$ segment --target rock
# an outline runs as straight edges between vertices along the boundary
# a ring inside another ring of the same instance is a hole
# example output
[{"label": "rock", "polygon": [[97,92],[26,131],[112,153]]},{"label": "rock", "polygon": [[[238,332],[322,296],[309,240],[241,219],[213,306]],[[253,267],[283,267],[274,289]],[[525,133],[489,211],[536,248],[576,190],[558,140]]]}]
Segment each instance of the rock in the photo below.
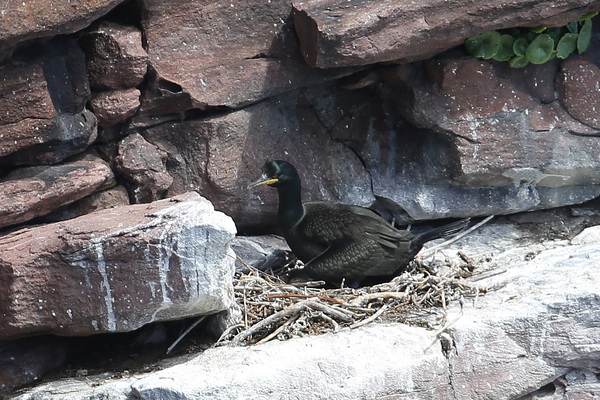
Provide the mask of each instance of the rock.
[{"label": "rock", "polygon": [[148,55],[142,46],[142,33],[136,28],[132,26],[125,26],[108,22],[102,22],[96,30],[83,34],[79,42],[86,54],[86,62],[92,88],[99,89],[114,89],[133,88],[141,83],[147,71]]},{"label": "rock", "polygon": [[5,111],[0,118],[0,128],[3,132],[0,136],[0,165],[49,164],[60,162],[85,150],[96,137],[96,120],[92,113],[83,108],[90,94],[89,86],[87,82],[83,53],[72,39],[60,39],[51,40],[44,48],[21,55],[23,66],[9,66],[0,70],[0,91],[11,94],[0,99],[0,106]]},{"label": "rock", "polygon": [[53,103],[58,112],[65,114],[75,114],[81,112],[90,96],[90,89],[85,64],[85,55],[74,39],[69,37],[65,38],[59,37],[48,42],[40,49],[34,47],[28,50],[33,54],[24,53],[22,59],[29,62],[29,57],[32,57],[31,62],[38,62],[43,68],[44,74]]},{"label": "rock", "polygon": [[11,393],[15,389],[40,380],[48,373],[62,366],[66,359],[69,351],[67,339],[49,336],[42,338],[38,337],[30,338],[25,338],[12,341],[0,342],[0,395],[6,395]]},{"label": "rock", "polygon": [[120,123],[124,122],[135,114],[140,104],[140,91],[134,88],[132,89],[108,91],[95,93],[90,100],[90,108],[97,118],[99,127],[103,128],[107,128]]},{"label": "rock", "polygon": [[140,203],[154,201],[164,197],[165,194],[173,182],[173,178],[168,174],[166,166],[166,153],[147,141],[140,134],[132,134],[121,141],[119,145],[119,153],[115,160],[115,165],[117,172],[121,174],[125,179],[131,183],[132,198],[136,203]]},{"label": "rock", "polygon": [[326,68],[363,65],[389,61],[409,62],[426,59],[462,43],[469,37],[492,30],[515,27],[559,26],[578,19],[586,12],[599,9],[598,4],[587,0],[561,1],[551,7],[546,3],[535,0],[521,1],[513,7],[506,7],[505,2],[498,0],[482,2],[477,5],[459,0],[434,0],[414,2],[393,2],[381,0],[354,2],[342,0],[308,1],[295,0],[293,17],[303,56],[307,64],[315,67]]},{"label": "rock", "polygon": [[[510,265],[502,274],[480,281],[483,286],[502,288],[478,299],[477,308],[470,305],[461,311],[458,306],[452,306],[448,321],[457,320],[450,330],[455,350],[450,353],[449,360],[456,398],[509,399],[524,396],[572,371],[590,372],[595,369],[600,358],[600,328],[592,322],[600,319],[600,300],[596,292],[600,281],[593,271],[600,262],[600,232],[595,228],[596,239],[594,243],[561,247],[540,252],[533,260],[520,262]],[[478,354],[467,358],[466,354]]]},{"label": "rock", "polygon": [[127,190],[123,185],[119,185],[112,188],[95,192],[81,199],[69,204],[62,206],[41,219],[45,222],[53,222],[65,220],[81,216],[99,210],[121,206],[130,204]]},{"label": "rock", "polygon": [[98,157],[89,155],[64,164],[53,166],[26,167],[12,171],[0,181],[0,227],[19,224],[49,213],[64,205],[78,200],[111,183],[114,178],[109,165]]},{"label": "rock", "polygon": [[[40,64],[30,64],[20,67],[10,66],[0,69],[0,91],[5,94],[0,99],[0,107],[3,111],[0,115],[0,125],[4,125],[13,124],[26,119],[44,119],[48,120],[53,118],[58,114],[53,104],[43,70]],[[0,149],[0,155],[3,156],[12,152],[8,145],[13,142],[12,138],[9,139],[2,136],[3,143]]]},{"label": "rock", "polygon": [[[593,399],[599,388],[597,367],[600,356],[599,298],[597,294],[600,278],[596,270],[600,260],[600,229],[589,228],[571,240],[550,240],[540,244],[540,237],[504,220],[484,226],[442,252],[455,261],[459,250],[476,257],[475,251],[503,267],[468,283],[488,290],[475,298],[466,298],[462,305],[457,302],[449,304],[445,320],[448,325],[440,341],[434,330],[400,324],[374,324],[352,330],[346,329],[338,333],[244,347],[216,347],[190,358],[184,358],[161,371],[110,381],[100,381],[107,376],[94,376],[48,383],[27,391],[15,399],[32,400],[42,395],[51,400],[67,396],[74,399],[103,398],[108,400],[137,398],[146,399],[175,397],[185,399],[272,398],[275,392],[280,399],[306,398],[331,399],[362,398],[436,399],[445,398],[470,399],[527,399],[536,396],[541,399],[574,398]],[[531,243],[536,247],[537,255],[522,259]]]},{"label": "rock", "polygon": [[154,72],[154,92],[143,100],[142,111],[154,115],[183,112],[187,109],[223,106],[237,108],[286,91],[319,83],[347,74],[348,70],[319,71],[309,68],[302,60],[297,45],[295,33],[290,18],[290,1],[274,0],[264,4],[251,1],[214,1],[201,6],[193,2],[166,3],[159,0],[143,0],[143,25],[151,67]]},{"label": "rock", "polygon": [[236,254],[236,271],[246,274],[250,272],[248,266],[252,267],[259,270],[271,273],[280,269],[292,260],[291,250],[283,237],[274,235],[264,235],[262,236],[237,236],[232,243],[232,247]]},{"label": "rock", "polygon": [[554,207],[586,201],[600,195],[599,177],[596,172],[600,165],[594,155],[600,152],[599,143],[592,137],[600,132],[571,118],[557,101],[544,104],[495,70],[487,61],[448,55],[424,63],[420,68],[415,66],[386,69],[382,74],[390,86],[390,104],[419,130],[407,128],[397,130],[396,143],[411,143],[406,151],[400,147],[386,159],[370,160],[368,154],[388,152],[389,140],[376,135],[369,145],[357,150],[362,154],[373,177],[374,194],[394,201],[412,217],[419,219],[435,217],[500,214]]},{"label": "rock", "polygon": [[42,333],[71,336],[130,331],[150,322],[176,319],[218,312],[229,308],[233,299],[232,281],[235,257],[228,246],[236,231],[231,219],[213,209],[210,203],[193,192],[170,199],[145,205],[127,206],[104,210],[66,221],[18,230],[4,235],[0,245],[0,339]]},{"label": "rock", "polygon": [[561,71],[556,80],[556,89],[559,95],[561,102],[569,113],[575,118],[583,123],[596,129],[600,129],[600,111],[597,105],[600,104],[600,93],[596,90],[591,90],[591,88],[600,87],[600,68],[596,65],[584,60],[568,59],[561,64]]},{"label": "rock", "polygon": [[28,2],[24,5],[13,4],[4,8],[0,23],[0,61],[10,55],[11,51],[17,44],[36,38],[40,38],[72,33],[84,28],[96,19],[109,11],[124,0],[103,0],[91,2],[87,1],[75,0],[65,3],[59,3],[49,0],[37,0],[33,2]]},{"label": "rock", "polygon": [[323,124],[310,109],[296,104],[301,94],[295,91],[288,94],[276,97],[228,114],[204,119],[163,124],[141,131],[144,138],[167,154],[167,171],[173,178],[173,183],[167,193],[167,197],[192,189],[196,190],[215,204],[215,208],[227,213],[235,220],[240,232],[252,226],[256,231],[258,223],[265,222],[274,225],[277,206],[277,192],[270,188],[259,188],[250,192],[246,187],[260,176],[262,164],[268,159],[286,159],[297,167],[303,180],[305,199],[323,199],[363,205],[368,205],[374,200],[370,192],[370,179],[362,163],[351,149],[332,139]]}]

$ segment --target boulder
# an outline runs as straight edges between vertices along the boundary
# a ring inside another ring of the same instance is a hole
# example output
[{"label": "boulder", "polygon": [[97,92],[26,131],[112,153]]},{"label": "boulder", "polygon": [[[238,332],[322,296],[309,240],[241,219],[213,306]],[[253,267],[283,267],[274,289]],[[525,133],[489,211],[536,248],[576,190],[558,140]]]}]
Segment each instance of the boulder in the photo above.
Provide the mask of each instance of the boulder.
[{"label": "boulder", "polygon": [[351,2],[344,0],[305,1],[295,0],[293,18],[303,56],[308,65],[323,68],[356,66],[389,61],[408,62],[426,59],[462,43],[469,37],[492,30],[515,27],[559,26],[578,19],[587,12],[600,9],[599,3],[589,0],[564,0],[549,2],[534,0],[521,1],[508,8],[503,0],[481,0],[474,2],[466,2],[462,0],[436,0],[405,2],[393,2],[382,0]]},{"label": "boulder", "polygon": [[142,34],[138,28],[103,21],[96,29],[81,36],[79,42],[85,52],[87,68],[91,86],[95,89],[114,89],[133,88],[141,83],[147,71],[148,55],[142,46]]},{"label": "boulder", "polygon": [[230,1],[220,0],[202,4],[180,0],[166,3],[160,0],[143,0],[143,24],[151,68],[153,72],[153,92],[144,98],[142,111],[154,115],[183,112],[192,108],[202,109],[211,106],[240,107],[295,88],[318,84],[324,81],[347,74],[348,70],[319,71],[310,68],[303,62],[297,46],[297,39],[290,19],[291,7],[289,0],[277,0],[261,3],[250,1]]},{"label": "boulder", "polygon": [[210,203],[195,193],[188,193],[171,199],[144,205],[125,206],[99,211],[67,221],[20,229],[4,235],[0,243],[0,339],[43,333],[69,336],[131,331],[151,322],[215,313],[229,308],[233,299],[232,282],[235,256],[228,245],[236,232],[231,218],[215,211]]},{"label": "boulder", "polygon": [[[596,267],[600,262],[600,231],[599,226],[588,228],[571,240],[556,238],[540,244],[540,238],[525,227],[502,221],[490,224],[436,254],[458,263],[460,251],[477,260],[486,259],[485,266],[501,266],[464,283],[481,287],[485,293],[450,304],[441,323],[447,324],[444,329],[437,325],[433,330],[396,323],[374,324],[352,330],[347,328],[338,333],[265,343],[248,347],[221,347],[209,349],[192,357],[186,357],[160,371],[109,381],[102,380],[113,374],[78,379],[74,378],[41,385],[15,398],[21,400],[31,400],[43,395],[50,400],[68,396],[74,399],[103,397],[108,400],[169,398],[192,399],[224,399],[246,397],[258,399],[281,398],[339,399],[356,398],[437,399],[446,398],[485,400],[581,398],[593,399],[600,388],[597,376],[597,367],[600,356],[599,298],[597,292],[600,282]],[[560,226],[562,220],[543,227],[549,229]]]},{"label": "boulder", "polygon": [[107,128],[120,123],[124,122],[135,114],[140,104],[140,90],[133,88],[132,89],[107,91],[95,93],[90,100],[90,108],[97,118],[99,127],[103,128]]},{"label": "boulder", "polygon": [[5,4],[0,22],[0,61],[11,55],[12,49],[18,44],[36,38],[41,38],[73,33],[86,27],[93,21],[105,14],[124,0],[102,0],[91,2],[83,0],[74,0],[67,2],[57,2],[50,0],[37,0],[32,2]]},{"label": "boulder", "polygon": [[85,155],[73,161],[53,166],[46,166],[26,167],[14,170],[0,181],[0,227],[19,224],[47,214],[60,207],[80,199],[112,183],[114,177],[108,164],[98,157],[91,155]]}]

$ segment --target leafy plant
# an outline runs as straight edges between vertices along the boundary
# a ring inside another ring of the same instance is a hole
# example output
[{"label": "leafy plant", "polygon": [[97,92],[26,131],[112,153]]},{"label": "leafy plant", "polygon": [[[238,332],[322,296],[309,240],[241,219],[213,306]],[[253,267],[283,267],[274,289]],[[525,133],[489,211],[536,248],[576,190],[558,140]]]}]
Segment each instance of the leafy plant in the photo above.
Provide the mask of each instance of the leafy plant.
[{"label": "leafy plant", "polygon": [[542,64],[556,57],[564,59],[577,50],[580,54],[586,50],[590,44],[592,31],[592,19],[599,12],[592,12],[575,21],[558,28],[549,28],[545,27],[525,29],[513,28],[505,30],[487,32],[470,38],[465,41],[465,48],[474,57],[508,62],[511,67],[520,68],[530,64]]}]

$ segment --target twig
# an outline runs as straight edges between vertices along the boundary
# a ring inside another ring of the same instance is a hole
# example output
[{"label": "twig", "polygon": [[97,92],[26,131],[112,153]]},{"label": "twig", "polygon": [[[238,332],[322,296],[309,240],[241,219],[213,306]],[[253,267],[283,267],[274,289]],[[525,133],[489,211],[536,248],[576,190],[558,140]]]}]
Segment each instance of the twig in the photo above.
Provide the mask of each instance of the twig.
[{"label": "twig", "polygon": [[247,338],[255,334],[262,329],[264,329],[270,325],[278,322],[283,319],[287,318],[296,314],[302,311],[306,307],[303,302],[299,302],[283,310],[271,315],[263,320],[248,328],[238,334],[232,339],[231,343],[232,345],[241,343],[243,341]]},{"label": "twig", "polygon": [[356,305],[360,305],[374,299],[386,299],[390,298],[397,299],[403,299],[407,297],[407,294],[403,292],[377,292],[375,293],[369,293],[358,297],[352,300],[349,304]]},{"label": "twig", "polygon": [[496,215],[491,215],[486,218],[478,223],[467,229],[457,235],[446,241],[437,245],[431,247],[422,251],[419,255],[422,256],[437,250],[438,249],[447,246],[452,243],[460,239],[483,225],[491,220]]},{"label": "twig", "polygon": [[350,326],[351,330],[365,325],[370,323],[378,318],[388,307],[387,303],[386,303],[374,314],[371,316],[365,319]]},{"label": "twig", "polygon": [[180,341],[193,329],[201,322],[206,318],[206,314],[202,316],[189,327],[184,333],[180,335],[174,343],[167,349],[166,354],[169,354]]},{"label": "twig", "polygon": [[[292,293],[285,293],[283,294],[279,294],[266,296],[266,299],[283,298],[313,298],[316,296],[311,295]],[[322,296],[317,296],[318,299],[342,305],[345,304],[341,301],[330,297]]]},{"label": "twig", "polygon": [[506,268],[505,270],[495,270],[480,274],[480,275],[475,276],[468,278],[468,281],[472,282],[476,282],[485,279],[495,276],[500,275],[507,272]]},{"label": "twig", "polygon": [[265,343],[269,341],[283,331],[286,327],[290,325],[294,322],[299,318],[300,314],[298,314],[289,319],[283,324],[270,334],[265,337],[256,343],[257,344]]},{"label": "twig", "polygon": [[348,310],[337,309],[333,307],[320,303],[316,301],[307,301],[303,303],[305,303],[307,307],[309,307],[315,310],[321,311],[333,317],[348,323],[353,322],[352,317],[344,313],[355,314]]}]

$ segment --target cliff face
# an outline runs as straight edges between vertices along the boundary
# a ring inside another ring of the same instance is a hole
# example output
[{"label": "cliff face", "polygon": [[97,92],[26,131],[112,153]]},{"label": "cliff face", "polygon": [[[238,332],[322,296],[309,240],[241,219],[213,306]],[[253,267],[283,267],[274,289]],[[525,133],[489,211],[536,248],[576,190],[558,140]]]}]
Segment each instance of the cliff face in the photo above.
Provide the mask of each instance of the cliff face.
[{"label": "cliff face", "polygon": [[[189,192],[195,191],[233,219],[239,232],[273,232],[277,197],[272,190],[249,194],[246,188],[267,158],[292,161],[303,177],[304,197],[370,206],[399,223],[441,218],[504,215],[580,204],[600,196],[600,40],[596,32],[586,53],[514,70],[496,61],[473,59],[460,46],[466,38],[491,30],[515,27],[560,26],[600,7],[600,2],[591,0],[461,1],[182,1],[143,0],[137,1],[70,1],[68,6],[50,1],[9,2],[0,21],[0,254],[0,340],[35,333],[84,334],[130,330],[151,321],[181,318],[223,310],[231,303],[232,258],[228,250],[235,228],[226,217]],[[208,264],[220,266],[209,275],[223,284],[200,290],[195,278]],[[194,208],[193,219],[183,210],[161,214],[173,198]],[[144,263],[146,281],[138,287],[139,268],[120,267],[125,260]],[[153,231],[140,205],[150,203],[147,213],[160,213]],[[569,372],[561,368],[545,377],[547,383]],[[212,252],[214,257],[193,257],[196,262],[188,263],[189,254]],[[119,286],[118,297],[111,290],[111,280],[133,284]],[[72,301],[75,293],[100,303]],[[113,251],[111,246],[133,247],[132,253]],[[188,293],[193,285],[192,295],[176,296],[177,288]],[[214,307],[195,307],[199,301],[213,303]],[[179,251],[179,247],[198,246],[188,253]],[[53,307],[33,303],[51,299]],[[121,320],[109,319],[116,309]],[[54,276],[66,277],[61,287]],[[31,299],[18,304],[17,297]]]}]

